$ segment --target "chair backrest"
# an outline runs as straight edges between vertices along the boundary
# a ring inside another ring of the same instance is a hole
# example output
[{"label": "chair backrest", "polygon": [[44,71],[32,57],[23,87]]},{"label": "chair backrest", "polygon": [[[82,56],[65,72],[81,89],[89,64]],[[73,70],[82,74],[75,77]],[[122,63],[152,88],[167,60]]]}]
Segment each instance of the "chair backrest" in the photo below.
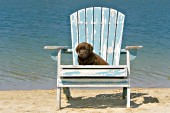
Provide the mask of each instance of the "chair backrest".
[{"label": "chair backrest", "polygon": [[113,9],[101,7],[91,7],[89,8],[82,9],[70,15],[71,29],[72,44],[73,54],[73,65],[78,65],[77,58],[77,54],[75,50],[75,49],[79,43],[84,42],[91,43],[89,44],[93,45],[94,50],[92,51],[99,55],[111,65],[119,65],[120,54],[122,39],[123,30],[124,22],[125,15]]}]

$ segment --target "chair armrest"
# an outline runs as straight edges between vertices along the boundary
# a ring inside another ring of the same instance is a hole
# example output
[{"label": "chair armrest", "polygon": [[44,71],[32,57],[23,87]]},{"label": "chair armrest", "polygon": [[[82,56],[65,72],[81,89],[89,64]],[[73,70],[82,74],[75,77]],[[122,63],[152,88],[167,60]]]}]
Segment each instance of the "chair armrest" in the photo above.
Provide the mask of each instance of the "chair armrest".
[{"label": "chair armrest", "polygon": [[[60,52],[65,53],[72,53],[72,49],[68,49],[70,48],[67,46],[44,46],[44,49],[51,50],[53,50],[50,55],[51,57],[54,61],[58,61],[58,55],[62,53]],[[55,50],[57,51],[54,51]]]},{"label": "chair armrest", "polygon": [[68,49],[70,47],[66,46],[44,46],[44,49],[55,50],[64,49]]},{"label": "chair armrest", "polygon": [[137,50],[143,48],[143,46],[127,46],[126,45],[125,50],[129,51],[130,57],[130,61],[134,60],[136,58],[137,54]]},{"label": "chair armrest", "polygon": [[123,54],[127,54],[127,50],[125,49],[121,49],[120,53]]},{"label": "chair armrest", "polygon": [[67,53],[72,53],[72,49],[68,49],[70,48],[67,46],[44,46],[44,49],[53,50],[60,50],[61,48],[62,52]]},{"label": "chair armrest", "polygon": [[144,46],[126,46],[125,49],[128,50],[139,49],[143,47]]}]

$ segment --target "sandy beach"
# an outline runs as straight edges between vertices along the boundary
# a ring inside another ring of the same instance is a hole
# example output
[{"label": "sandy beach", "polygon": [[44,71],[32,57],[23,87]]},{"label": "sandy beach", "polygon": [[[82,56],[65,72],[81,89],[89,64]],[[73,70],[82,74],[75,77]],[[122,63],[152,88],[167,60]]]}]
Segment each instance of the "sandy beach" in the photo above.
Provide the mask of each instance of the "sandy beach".
[{"label": "sandy beach", "polygon": [[91,90],[89,89],[73,89],[71,90],[72,96],[73,98],[68,101],[66,99],[65,94],[64,96],[62,92],[62,109],[58,111],[56,108],[56,90],[38,90],[16,91],[0,91],[0,113],[81,113],[113,113],[111,112],[121,113],[169,113],[170,109],[170,88],[148,88],[150,89],[142,88],[133,88],[135,89],[131,89],[131,108],[125,108],[125,102],[126,101],[121,98],[121,94],[122,90],[118,89]]}]

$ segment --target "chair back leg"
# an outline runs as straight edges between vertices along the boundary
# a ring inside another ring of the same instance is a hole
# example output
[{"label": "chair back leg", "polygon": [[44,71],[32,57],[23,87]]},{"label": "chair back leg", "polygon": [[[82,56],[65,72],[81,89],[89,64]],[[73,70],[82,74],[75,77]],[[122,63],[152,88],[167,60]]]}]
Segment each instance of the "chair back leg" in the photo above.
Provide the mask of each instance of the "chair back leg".
[{"label": "chair back leg", "polygon": [[127,87],[123,87],[123,89],[122,98],[125,99],[127,94]]},{"label": "chair back leg", "polygon": [[70,91],[69,87],[65,87],[64,86],[63,91],[66,96],[66,97],[68,101],[71,97]]}]

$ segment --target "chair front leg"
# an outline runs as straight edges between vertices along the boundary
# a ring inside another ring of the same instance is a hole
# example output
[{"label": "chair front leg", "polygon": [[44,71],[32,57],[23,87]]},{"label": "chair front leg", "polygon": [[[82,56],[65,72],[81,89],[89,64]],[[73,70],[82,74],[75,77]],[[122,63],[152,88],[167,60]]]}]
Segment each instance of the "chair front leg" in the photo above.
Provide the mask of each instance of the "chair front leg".
[{"label": "chair front leg", "polygon": [[66,96],[66,97],[68,101],[71,97],[70,88],[69,87],[65,87],[64,86],[63,91]]},{"label": "chair front leg", "polygon": [[128,87],[127,90],[127,102],[126,107],[129,108],[130,106],[130,87]]},{"label": "chair front leg", "polygon": [[59,87],[57,87],[57,109],[58,111],[61,107],[61,88]]}]

